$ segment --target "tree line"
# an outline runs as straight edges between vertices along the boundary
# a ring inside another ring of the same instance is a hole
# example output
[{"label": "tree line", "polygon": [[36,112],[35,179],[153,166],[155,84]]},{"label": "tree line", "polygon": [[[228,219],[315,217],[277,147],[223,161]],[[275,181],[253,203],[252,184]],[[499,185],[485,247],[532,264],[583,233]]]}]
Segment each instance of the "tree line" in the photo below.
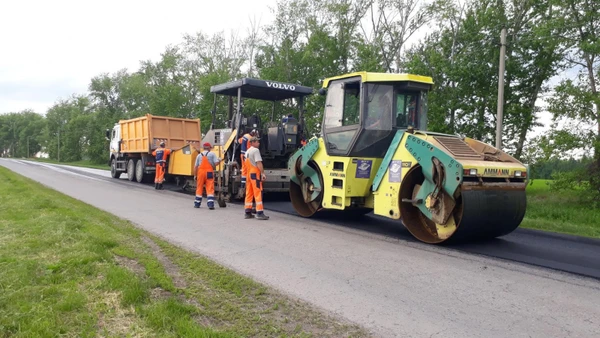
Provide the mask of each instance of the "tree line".
[{"label": "tree line", "polygon": [[[429,98],[429,130],[468,136],[494,144],[496,119],[501,28],[507,29],[503,149],[532,166],[556,160],[568,161],[576,149],[592,159],[584,171],[600,197],[600,96],[597,89],[600,51],[598,24],[600,20],[600,0],[279,0],[273,10],[275,20],[266,26],[251,20],[245,33],[188,34],[178,43],[167,46],[158,61],[141,61],[139,69],[132,71],[125,69],[97,75],[91,79],[87,91],[59,100],[42,116],[29,110],[0,115],[0,145],[4,156],[24,157],[44,148],[52,159],[64,161],[87,159],[100,163],[107,162],[108,145],[103,132],[120,119],[132,118],[148,113],[178,117],[201,118],[203,133],[210,126],[213,97],[210,93],[210,86],[243,77],[253,77],[320,88],[323,78],[354,71],[403,72],[432,76],[435,84]],[[324,99],[314,94],[306,102],[308,132],[319,132]],[[531,132],[540,125],[539,116],[543,109],[552,115],[551,125],[546,132],[532,139]],[[270,118],[270,108],[255,102],[243,108],[245,112],[265,114],[262,118]],[[223,127],[226,105],[224,101],[217,112],[217,127]]]}]

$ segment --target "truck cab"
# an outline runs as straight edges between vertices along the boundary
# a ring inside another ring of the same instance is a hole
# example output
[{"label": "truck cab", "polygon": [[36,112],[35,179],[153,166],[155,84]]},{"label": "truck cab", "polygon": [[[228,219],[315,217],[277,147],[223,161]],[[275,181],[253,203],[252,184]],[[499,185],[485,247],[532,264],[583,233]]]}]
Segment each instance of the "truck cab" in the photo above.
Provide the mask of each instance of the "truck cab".
[{"label": "truck cab", "polygon": [[117,156],[120,150],[121,132],[121,128],[119,123],[116,123],[113,127],[113,129],[106,129],[106,140],[110,141],[109,148],[110,151],[108,164],[111,165],[111,161],[113,157]]}]

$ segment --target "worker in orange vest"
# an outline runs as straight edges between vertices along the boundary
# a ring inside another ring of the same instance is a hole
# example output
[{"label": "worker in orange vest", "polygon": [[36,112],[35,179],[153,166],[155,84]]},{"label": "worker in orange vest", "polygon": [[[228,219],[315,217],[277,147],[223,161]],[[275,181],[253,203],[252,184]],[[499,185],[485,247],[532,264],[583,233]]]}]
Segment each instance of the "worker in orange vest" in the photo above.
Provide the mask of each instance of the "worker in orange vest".
[{"label": "worker in orange vest", "polygon": [[156,165],[155,180],[155,189],[162,190],[163,186],[166,164],[166,159],[171,154],[171,150],[165,148],[165,142],[161,140],[159,148],[155,149],[152,154],[155,158]]},{"label": "worker in orange vest", "polygon": [[203,150],[196,158],[194,169],[195,174],[194,178],[197,182],[196,196],[194,202],[194,208],[200,208],[202,201],[203,190],[206,188],[207,200],[207,205],[210,210],[214,210],[214,170],[216,166],[222,159],[217,158],[215,153],[209,151],[213,148],[210,143],[207,142],[203,144]]},{"label": "worker in orange vest", "polygon": [[259,149],[259,137],[252,137],[250,140],[250,148],[246,151],[245,162],[250,180],[246,186],[245,203],[245,218],[248,219],[254,217],[252,213],[253,199],[256,205],[256,214],[255,218],[261,220],[267,220],[270,218],[264,214],[264,210],[262,196],[263,187],[262,182],[266,179],[261,155]]},{"label": "worker in orange vest", "polygon": [[251,137],[258,136],[257,132],[254,128],[250,133],[247,133],[240,138],[239,137],[238,141],[241,145],[241,154],[240,156],[242,165],[241,188],[241,189],[245,189],[247,176],[247,169],[245,163],[246,152],[247,150],[250,146],[250,141]]}]

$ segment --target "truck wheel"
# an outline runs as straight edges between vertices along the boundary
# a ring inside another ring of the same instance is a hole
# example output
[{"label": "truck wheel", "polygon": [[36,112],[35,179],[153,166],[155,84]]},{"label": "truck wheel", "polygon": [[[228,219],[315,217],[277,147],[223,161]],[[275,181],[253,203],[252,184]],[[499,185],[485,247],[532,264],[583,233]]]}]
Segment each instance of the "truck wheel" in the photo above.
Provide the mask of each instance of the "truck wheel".
[{"label": "truck wheel", "polygon": [[135,172],[136,160],[134,159],[130,159],[128,162],[127,166],[127,170],[128,180],[130,181],[134,181],[135,177]]},{"label": "truck wheel", "polygon": [[116,160],[114,157],[111,161],[111,177],[116,179],[120,178],[121,174],[121,172],[118,172],[116,166]]},{"label": "truck wheel", "polygon": [[143,158],[142,160],[138,160],[136,165],[135,168],[136,181],[139,183],[148,183],[150,180],[151,176],[144,173],[145,169],[145,164]]}]

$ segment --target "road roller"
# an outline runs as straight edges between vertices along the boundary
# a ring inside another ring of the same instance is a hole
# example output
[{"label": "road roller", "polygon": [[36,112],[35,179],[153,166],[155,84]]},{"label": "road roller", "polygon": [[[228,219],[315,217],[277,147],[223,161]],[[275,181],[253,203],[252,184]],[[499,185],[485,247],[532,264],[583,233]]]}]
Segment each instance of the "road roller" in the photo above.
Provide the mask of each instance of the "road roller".
[{"label": "road roller", "polygon": [[313,217],[326,210],[337,212],[354,217],[371,213],[397,220],[418,240],[430,244],[490,239],[508,234],[515,230],[523,220],[526,208],[527,167],[500,149],[472,138],[427,131],[427,96],[433,85],[432,77],[409,74],[355,72],[325,79],[318,93],[326,96],[320,135],[311,139],[291,156],[288,162],[290,177],[290,198],[296,212],[303,217]]}]

